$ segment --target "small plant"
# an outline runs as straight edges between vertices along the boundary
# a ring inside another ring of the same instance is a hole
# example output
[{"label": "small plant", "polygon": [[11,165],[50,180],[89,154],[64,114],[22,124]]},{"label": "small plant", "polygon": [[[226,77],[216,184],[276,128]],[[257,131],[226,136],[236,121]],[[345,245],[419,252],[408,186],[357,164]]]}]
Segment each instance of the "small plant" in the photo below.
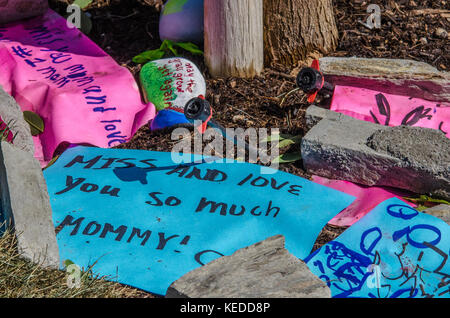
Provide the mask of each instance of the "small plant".
[{"label": "small plant", "polygon": [[65,260],[64,265],[65,271],[69,273],[72,278],[76,279],[81,286],[81,284],[85,285],[88,284],[93,280],[100,279],[100,275],[94,275],[93,268],[95,264],[91,266],[86,270],[82,269],[73,262],[74,261],[69,260]]},{"label": "small plant", "polygon": [[450,202],[444,200],[432,198],[426,195],[421,195],[418,197],[413,197],[415,198],[409,197],[404,197],[402,198],[406,200],[414,203],[418,205],[416,209],[418,211],[423,211],[438,204],[445,204],[450,205]]},{"label": "small plant", "polygon": [[76,5],[77,5],[82,9],[83,9],[90,5],[93,1],[94,0],[76,0],[71,4]]},{"label": "small plant", "polygon": [[178,53],[177,47],[189,52],[195,55],[202,55],[203,51],[196,45],[192,43],[188,42],[174,42],[170,40],[164,40],[161,45],[158,49],[146,51],[138,55],[133,58],[133,62],[140,64],[144,64],[151,61],[163,58],[164,57],[173,55],[174,56],[179,56],[179,51]]},{"label": "small plant", "polygon": [[[271,135],[263,141],[269,142],[278,139],[278,145],[277,145],[279,149],[298,144],[300,144],[301,140],[301,136],[297,136],[286,134],[278,134],[274,135]],[[297,161],[301,159],[301,152],[291,152],[285,153],[279,156],[272,161],[272,163],[288,163]]]}]

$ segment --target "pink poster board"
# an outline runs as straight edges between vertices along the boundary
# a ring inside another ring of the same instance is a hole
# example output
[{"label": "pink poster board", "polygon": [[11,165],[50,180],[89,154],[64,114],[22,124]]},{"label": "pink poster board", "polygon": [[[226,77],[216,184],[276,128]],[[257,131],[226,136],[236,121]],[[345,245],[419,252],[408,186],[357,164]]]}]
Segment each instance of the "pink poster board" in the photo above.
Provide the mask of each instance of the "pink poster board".
[{"label": "pink poster board", "polygon": [[328,223],[338,226],[350,226],[356,222],[385,200],[396,197],[414,207],[417,205],[403,200],[402,197],[412,195],[406,191],[384,187],[371,186],[371,187],[358,185],[351,182],[340,180],[333,180],[313,175],[312,177],[312,181],[346,193],[355,196],[356,200],[349,206],[342,211]]},{"label": "pink poster board", "polygon": [[43,166],[51,159],[56,148],[63,142],[76,144],[83,143],[105,148],[109,148],[129,140],[139,128],[155,117],[155,109],[152,103],[144,104],[141,98],[138,86],[131,73],[125,68],[120,66],[94,43],[77,29],[67,24],[66,20],[51,10],[43,16],[16,22],[0,27],[0,84],[6,92],[13,96],[23,111],[27,110],[35,112],[43,118],[45,126],[44,132],[34,138],[35,146],[35,155]]},{"label": "pink poster board", "polygon": [[417,98],[389,94],[362,88],[342,86],[337,85],[335,89],[330,109],[337,112],[345,114],[358,119],[381,124],[387,126],[396,126],[403,125],[416,126],[441,130],[450,138],[450,105],[443,103],[438,103]]}]

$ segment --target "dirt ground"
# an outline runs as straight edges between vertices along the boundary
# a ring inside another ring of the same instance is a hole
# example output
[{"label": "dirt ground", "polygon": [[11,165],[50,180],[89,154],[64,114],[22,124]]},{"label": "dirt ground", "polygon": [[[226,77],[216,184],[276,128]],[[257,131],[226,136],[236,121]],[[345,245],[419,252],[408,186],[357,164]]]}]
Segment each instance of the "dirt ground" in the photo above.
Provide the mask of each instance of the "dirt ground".
[{"label": "dirt ground", "polygon": [[[366,12],[367,2],[360,0],[333,0],[340,39],[338,49],[329,55],[334,56],[380,57],[387,58],[403,58],[426,62],[442,70],[450,69],[450,40],[437,37],[434,33],[436,29],[441,28],[450,31],[450,17],[437,13],[431,14],[430,9],[450,10],[450,0],[436,0],[415,1],[409,0],[373,0],[369,2],[381,5],[382,13],[382,29],[369,30],[358,22],[368,16]],[[284,99],[279,96],[295,89],[295,77],[299,67],[307,63],[289,67],[274,65],[266,67],[262,75],[250,80],[234,78],[224,79],[213,79],[209,74],[202,57],[186,54],[185,57],[194,61],[202,71],[207,81],[207,98],[213,106],[216,120],[225,127],[278,127],[284,133],[301,135],[305,133],[304,118],[305,110],[308,105],[305,96],[297,91]],[[87,10],[92,16],[93,30],[88,36],[120,64],[128,68],[138,80],[140,66],[131,61],[134,56],[144,51],[158,48],[161,44],[158,31],[159,12],[162,0],[94,0]],[[170,134],[150,131],[144,127],[125,147],[139,149],[153,149],[170,151]],[[286,165],[281,169],[300,176],[307,176],[302,168],[301,162]],[[62,13],[68,0],[50,0],[51,6]]]},{"label": "dirt ground", "polygon": [[[450,67],[450,44],[448,39],[440,38],[435,32],[440,27],[450,32],[450,16],[442,11],[450,9],[450,0],[333,0],[339,35],[339,47],[329,56],[400,58],[426,62],[441,70],[448,71]],[[280,128],[280,132],[303,136],[306,132],[304,121],[305,111],[308,105],[305,95],[297,91],[284,98],[279,96],[295,89],[295,76],[300,66],[307,65],[308,61],[289,67],[274,65],[267,66],[261,76],[251,79],[214,79],[209,74],[202,57],[187,55],[185,57],[194,61],[203,73],[207,83],[207,99],[212,104],[216,120],[225,127],[255,127]],[[159,16],[162,0],[95,0],[86,10],[92,15],[93,27],[90,38],[115,59],[121,65],[128,68],[138,80],[140,66],[131,61],[134,56],[144,51],[158,48],[160,44],[158,29]],[[151,132],[147,126],[141,128],[132,140],[118,148],[170,151],[173,144],[169,131]],[[382,28],[378,30],[370,30],[357,21],[367,19],[366,10],[368,3],[379,4],[382,10]],[[327,225],[323,230],[316,242],[314,250],[336,237],[346,229]],[[306,178],[311,177],[303,170],[301,161],[280,165],[281,170]],[[62,14],[68,0],[50,0],[51,7]],[[285,150],[288,152],[299,151],[299,144]]]}]

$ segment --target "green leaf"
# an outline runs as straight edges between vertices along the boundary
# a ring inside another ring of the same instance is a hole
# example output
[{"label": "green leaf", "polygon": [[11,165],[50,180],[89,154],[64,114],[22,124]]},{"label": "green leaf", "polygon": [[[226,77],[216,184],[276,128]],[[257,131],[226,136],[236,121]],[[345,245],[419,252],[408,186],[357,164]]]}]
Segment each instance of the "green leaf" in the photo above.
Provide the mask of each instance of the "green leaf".
[{"label": "green leaf", "polygon": [[273,134],[269,136],[263,140],[261,141],[264,142],[270,142],[277,139],[280,141],[287,139],[291,139],[295,137],[294,135],[285,134],[273,133]]},{"label": "green leaf", "polygon": [[43,168],[43,170],[44,170],[50,167],[51,166],[59,159],[60,155],[53,157],[49,163],[48,163],[46,167]]},{"label": "green leaf", "polygon": [[169,45],[171,46],[168,46],[168,48],[174,55],[175,56],[179,55],[178,54],[178,52],[173,46]]},{"label": "green leaf", "polygon": [[67,267],[75,263],[68,259],[64,261],[64,266]]},{"label": "green leaf", "polygon": [[283,148],[300,142],[301,140],[301,136],[295,136],[287,134],[273,134],[265,139],[261,142],[272,142],[277,140],[278,137],[278,146],[279,148]]},{"label": "green leaf", "polygon": [[190,42],[178,42],[174,44],[174,45],[179,47],[195,55],[202,55],[203,53],[203,51],[199,49],[200,48],[196,45]]},{"label": "green leaf", "polygon": [[187,0],[168,0],[164,6],[163,13],[163,15],[166,15],[181,12],[185,4],[186,4]]},{"label": "green leaf", "polygon": [[279,148],[284,148],[293,144],[295,144],[295,141],[292,139],[283,139],[285,140],[281,140],[278,145]]},{"label": "green leaf", "polygon": [[263,139],[261,142],[270,142],[276,139],[280,140],[278,141],[282,140],[282,138],[280,134],[279,133],[275,133]]},{"label": "green leaf", "polygon": [[142,53],[136,56],[132,59],[134,63],[140,64],[144,64],[151,61],[155,60],[160,59],[165,55],[165,52],[163,50],[159,49],[154,49],[156,50],[150,50]]},{"label": "green leaf", "polygon": [[162,50],[167,52],[169,51],[169,47],[173,47],[174,43],[173,41],[169,40],[165,39],[167,40],[163,40],[162,45],[161,43],[160,50]]},{"label": "green leaf", "polygon": [[420,212],[422,212],[430,208],[431,207],[428,207],[424,205],[420,205],[418,206],[414,209]]},{"label": "green leaf", "polygon": [[86,8],[89,5],[94,1],[92,0],[75,0],[73,3],[73,5],[77,5],[82,9]]},{"label": "green leaf", "polygon": [[296,137],[288,138],[284,139],[279,142],[278,146],[279,148],[283,148],[289,146],[293,144],[296,144],[300,142],[301,141],[301,137],[299,136],[294,136]]},{"label": "green leaf", "polygon": [[30,126],[31,134],[34,136],[41,134],[44,130],[44,123],[41,117],[35,113],[30,111],[24,111],[23,114],[25,120]]},{"label": "green leaf", "polygon": [[175,43],[173,41],[169,40],[164,40],[161,45],[160,49],[167,53],[172,52],[176,57],[178,54],[178,53],[176,49],[174,47]]},{"label": "green leaf", "polygon": [[417,198],[405,197],[403,198],[408,201],[413,202],[420,205],[426,205],[426,203],[445,204],[450,205],[450,202],[446,201],[447,200],[437,199],[433,198],[426,195],[421,195]]},{"label": "green leaf", "polygon": [[301,153],[299,152],[294,152],[292,153],[288,153],[281,155],[273,160],[272,163],[286,163],[293,162],[297,161],[301,159]]},{"label": "green leaf", "polygon": [[159,49],[151,50],[142,53],[136,56],[132,59],[134,63],[140,64],[144,64],[151,61],[163,58],[167,54],[171,53],[175,56],[179,56],[176,46],[181,48],[194,54],[204,54],[195,44],[189,42],[183,43],[185,42],[178,42],[176,43],[170,40],[164,40],[161,45]]}]

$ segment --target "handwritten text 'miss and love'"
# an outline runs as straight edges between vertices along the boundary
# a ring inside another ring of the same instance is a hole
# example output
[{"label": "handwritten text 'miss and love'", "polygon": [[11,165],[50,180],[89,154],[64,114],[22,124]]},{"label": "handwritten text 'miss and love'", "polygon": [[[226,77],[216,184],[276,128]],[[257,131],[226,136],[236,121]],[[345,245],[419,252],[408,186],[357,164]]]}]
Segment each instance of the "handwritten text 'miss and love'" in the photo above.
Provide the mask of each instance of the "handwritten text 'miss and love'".
[{"label": "handwritten text 'miss and love'", "polygon": [[[278,191],[284,195],[300,197],[302,186],[288,181],[282,182],[273,177],[262,177],[251,173],[245,174],[238,178],[230,178],[226,172],[216,169],[210,169],[207,164],[183,164],[161,167],[155,165],[157,159],[111,158],[101,155],[87,158],[83,155],[77,155],[70,159],[63,167],[69,169],[77,166],[84,171],[97,171],[111,169],[119,180],[126,183],[133,182],[139,187],[139,181],[143,186],[148,186],[147,175],[155,171],[163,171],[165,182],[174,183],[181,178],[185,180],[195,180],[205,182],[205,188],[211,183],[221,183],[235,179],[233,186],[241,187],[245,190],[245,186],[254,188],[269,189]],[[204,212],[222,216],[237,216],[250,215],[254,217],[268,217],[277,218],[282,209],[271,200],[266,203],[250,207],[233,202],[232,195],[229,202],[208,199],[199,188],[198,191],[188,191],[190,196],[193,193],[198,195],[199,199],[193,208],[196,214]],[[59,196],[76,191],[94,195],[120,199],[122,194],[120,187],[104,184],[99,184],[89,181],[87,177],[82,177],[71,175],[65,175],[65,185],[54,194]],[[159,191],[148,192],[148,200],[144,202],[150,206],[157,208],[170,208],[182,206],[183,202],[181,195],[177,196]],[[59,226],[63,227],[75,225],[70,235],[76,235],[80,229],[83,218],[76,220],[68,214]],[[119,242],[124,235],[123,231],[117,231]],[[164,240],[159,243],[159,248],[164,247]],[[98,233],[100,228],[96,225]],[[223,191],[227,191],[225,186]],[[192,197],[187,201],[192,201]]]}]

